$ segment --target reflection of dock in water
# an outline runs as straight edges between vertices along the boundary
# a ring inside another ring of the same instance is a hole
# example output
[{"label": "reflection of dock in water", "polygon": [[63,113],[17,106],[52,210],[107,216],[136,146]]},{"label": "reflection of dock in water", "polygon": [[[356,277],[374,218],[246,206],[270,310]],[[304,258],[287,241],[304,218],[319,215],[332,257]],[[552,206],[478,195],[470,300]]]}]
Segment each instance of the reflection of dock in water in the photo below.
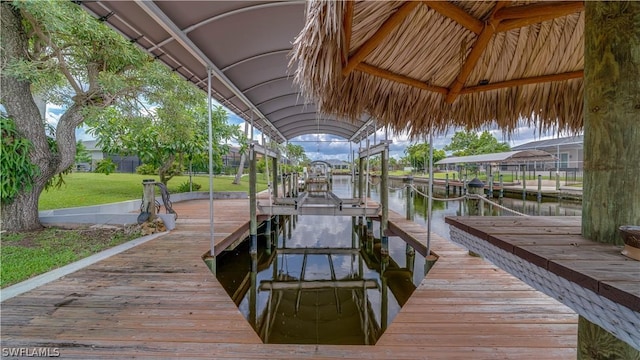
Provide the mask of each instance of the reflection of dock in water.
[{"label": "reflection of dock in water", "polygon": [[[274,229],[267,234],[263,231],[256,254],[251,256],[248,241],[237,247],[235,252],[237,259],[220,264],[219,269],[225,268],[225,272],[230,271],[230,276],[222,275],[221,281],[236,304],[248,305],[248,319],[265,343],[313,343],[374,344],[388,326],[388,289],[392,292],[399,305],[403,305],[416,287],[412,282],[409,286],[403,283],[412,280],[412,270],[400,268],[395,260],[381,256],[377,245],[377,255],[366,251],[364,242],[356,236],[358,229],[353,228],[352,248],[309,247],[305,248],[294,248],[284,247],[288,232],[294,230],[289,226],[296,223],[292,217],[283,216],[262,229]],[[347,257],[351,263],[352,271],[346,276],[337,277],[334,262],[336,257]],[[313,257],[316,268],[320,262],[325,264],[326,276],[319,275],[317,267],[313,276],[307,276],[309,259]],[[298,264],[295,270],[282,271],[282,262]],[[265,280],[264,273],[256,275],[273,267],[273,274]],[[364,274],[373,270],[381,277],[369,278]],[[379,291],[374,303],[371,298],[370,290]],[[283,236],[285,241],[279,242],[278,236]],[[397,280],[399,284],[389,284]],[[228,266],[235,267],[232,272]]]}]

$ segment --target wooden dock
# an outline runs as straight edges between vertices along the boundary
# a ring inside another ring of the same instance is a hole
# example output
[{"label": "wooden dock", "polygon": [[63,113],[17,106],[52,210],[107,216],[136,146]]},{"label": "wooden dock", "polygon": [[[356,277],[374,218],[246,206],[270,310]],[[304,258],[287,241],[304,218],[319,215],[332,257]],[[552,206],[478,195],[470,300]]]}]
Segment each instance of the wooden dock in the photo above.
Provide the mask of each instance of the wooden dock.
[{"label": "wooden dock", "polygon": [[581,217],[551,217],[547,216],[527,217],[510,216],[504,217],[467,217],[447,217],[446,222],[452,226],[452,238],[473,250],[486,256],[501,267],[526,281],[539,290],[557,298],[591,321],[601,326],[636,348],[640,345],[640,334],[637,329],[640,322],[640,263],[621,255],[622,246],[594,242],[581,236]]},{"label": "wooden dock", "polygon": [[[29,347],[58,347],[62,358],[159,358],[298,359],[305,358],[378,359],[576,359],[577,316],[570,309],[537,291],[484,260],[468,255],[467,251],[451,242],[433,235],[432,249],[441,257],[375,346],[301,345],[264,345],[201,259],[209,246],[208,201],[194,200],[173,205],[180,216],[175,231],[1,303],[1,348]],[[248,220],[248,200],[224,200],[215,202],[215,240],[219,243],[230,235],[241,236]],[[390,222],[417,239],[426,239],[425,229],[390,211]]]}]

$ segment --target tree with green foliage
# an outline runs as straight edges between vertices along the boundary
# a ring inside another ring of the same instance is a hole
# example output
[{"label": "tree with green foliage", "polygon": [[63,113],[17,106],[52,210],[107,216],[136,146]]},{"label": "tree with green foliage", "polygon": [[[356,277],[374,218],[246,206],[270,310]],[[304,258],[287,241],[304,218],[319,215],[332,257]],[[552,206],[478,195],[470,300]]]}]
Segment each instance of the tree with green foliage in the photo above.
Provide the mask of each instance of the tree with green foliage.
[{"label": "tree with green foliage", "polygon": [[[104,151],[111,154],[130,155],[137,155],[143,163],[157,169],[160,182],[166,184],[174,175],[179,175],[189,162],[208,164],[208,118],[206,94],[191,84],[179,78],[159,63],[150,67],[148,77],[155,80],[143,88],[136,102],[122,102],[103,111],[97,116],[87,120],[90,130],[98,139]],[[241,141],[240,131],[236,126],[227,124],[227,112],[219,106],[212,109],[213,145],[214,162],[219,169],[222,165],[222,156],[228,152],[229,148],[225,143],[231,138]]]},{"label": "tree with green foliage", "polygon": [[500,143],[490,132],[486,131],[482,132],[479,136],[476,132],[470,131],[457,131],[454,135],[450,143],[443,149],[447,151],[452,151],[454,156],[465,156],[503,152],[510,151],[510,146],[506,143]]},{"label": "tree with green foliage", "polygon": [[309,161],[303,146],[290,143],[288,143],[285,148],[286,155],[293,166],[295,167],[299,165],[303,165],[306,161],[307,164]]},{"label": "tree with green foliage", "polygon": [[[414,167],[418,169],[426,169],[428,166],[430,145],[427,143],[416,143],[408,146],[405,150],[406,156],[404,162],[410,164]],[[433,152],[433,163],[443,159],[446,157],[444,150],[434,149]]]},{"label": "tree with green foliage", "polygon": [[76,164],[83,163],[91,163],[92,159],[91,155],[84,144],[81,140],[78,140],[76,146],[76,151],[75,162]]},{"label": "tree with green foliage", "polygon": [[23,191],[29,191],[32,185],[32,178],[37,172],[37,167],[33,165],[29,158],[29,153],[32,147],[31,142],[19,133],[12,119],[0,114],[0,133],[1,137],[0,154],[2,154],[2,159],[0,162],[0,193],[2,203],[8,203],[12,202],[16,195]]},{"label": "tree with green foliage", "polygon": [[[29,183],[22,187],[10,201],[2,201],[1,215],[3,228],[10,231],[21,231],[41,228],[38,213],[38,199],[46,184],[57,175],[67,170],[74,164],[76,152],[75,129],[84,121],[87,114],[100,111],[124,96],[136,96],[144,79],[144,72],[138,71],[150,63],[152,59],[125,39],[92,17],[72,2],[46,1],[15,1],[1,3],[0,72],[0,102],[4,105],[18,132],[30,143],[29,160],[34,167]],[[39,93],[48,101],[66,106],[66,110],[57,123],[55,130],[55,148],[51,147],[41,115],[33,99],[32,91]]]}]

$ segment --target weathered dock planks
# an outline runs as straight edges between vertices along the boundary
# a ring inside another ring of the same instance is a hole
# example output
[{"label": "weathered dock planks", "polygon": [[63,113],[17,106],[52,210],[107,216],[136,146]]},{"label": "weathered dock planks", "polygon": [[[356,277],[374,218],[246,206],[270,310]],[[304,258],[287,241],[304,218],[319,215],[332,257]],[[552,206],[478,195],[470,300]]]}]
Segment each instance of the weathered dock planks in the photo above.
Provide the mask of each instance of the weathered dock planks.
[{"label": "weathered dock planks", "polygon": [[[441,257],[375,346],[291,345],[264,345],[203,262],[201,256],[209,250],[208,201],[200,200],[174,204],[180,216],[176,229],[170,233],[4,302],[1,306],[1,347],[39,346],[58,347],[63,358],[131,358],[154,359],[171,358],[262,359],[391,359],[540,359],[542,355],[554,359],[575,358],[577,318],[572,311],[526,285],[484,260],[469,256],[465,250],[449,241],[433,236],[431,249]],[[225,200],[215,202],[215,240],[220,244],[228,234],[239,234],[245,231],[248,219],[248,200]],[[426,238],[426,229],[391,212],[389,221],[419,242]]]}]

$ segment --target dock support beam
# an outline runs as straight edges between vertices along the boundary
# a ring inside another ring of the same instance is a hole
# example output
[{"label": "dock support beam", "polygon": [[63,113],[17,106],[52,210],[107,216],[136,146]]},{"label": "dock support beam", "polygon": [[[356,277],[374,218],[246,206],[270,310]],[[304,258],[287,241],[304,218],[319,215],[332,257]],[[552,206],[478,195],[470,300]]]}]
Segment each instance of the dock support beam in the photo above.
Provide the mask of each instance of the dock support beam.
[{"label": "dock support beam", "polygon": [[251,243],[250,254],[257,254],[257,208],[256,185],[257,180],[256,171],[256,161],[255,144],[251,142],[249,149],[249,195],[250,201],[249,205],[250,209],[250,235]]}]

